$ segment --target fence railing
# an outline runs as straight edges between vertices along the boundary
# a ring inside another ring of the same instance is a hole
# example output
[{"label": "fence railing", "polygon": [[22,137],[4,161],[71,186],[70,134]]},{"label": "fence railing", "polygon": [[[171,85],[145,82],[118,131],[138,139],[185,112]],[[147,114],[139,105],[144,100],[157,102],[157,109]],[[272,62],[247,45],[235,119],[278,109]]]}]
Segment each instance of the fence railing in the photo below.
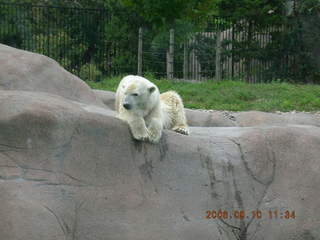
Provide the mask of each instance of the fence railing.
[{"label": "fence railing", "polygon": [[[126,71],[131,72],[130,66],[126,69],[114,62],[114,58],[121,55],[121,50],[118,46],[117,42],[109,40],[105,30],[106,25],[110,22],[111,16],[108,11],[101,9],[89,9],[43,6],[36,6],[28,4],[20,4],[0,3],[0,43],[5,44],[22,49],[43,54],[54,59],[69,71],[77,75],[84,80],[89,80],[98,81],[102,76],[109,75],[116,75]],[[131,54],[136,54],[135,51]]]},{"label": "fence railing", "polygon": [[165,34],[160,41],[154,41],[154,39],[148,39],[148,33],[142,34],[143,30],[142,27],[139,31],[144,37],[138,39],[145,44],[140,43],[139,54],[144,57],[139,58],[139,67],[143,73],[150,73],[160,77],[165,77],[169,79],[178,79],[204,81],[211,79],[219,81],[225,79],[241,79],[253,83],[269,81],[276,78],[286,77],[290,66],[287,62],[294,58],[285,53],[274,54],[284,43],[281,38],[287,30],[284,25],[276,26],[270,26],[260,29],[255,26],[250,26],[249,22],[243,21],[239,23],[235,23],[224,18],[216,18],[211,21],[215,24],[209,28],[203,29],[199,31],[189,32],[179,35],[176,30],[172,29]]},{"label": "fence railing", "polygon": [[[213,17],[205,27],[200,27],[193,23],[176,24],[174,29],[158,32],[135,24],[127,18],[135,18],[134,14],[128,17],[126,12],[122,18],[107,9],[89,9],[27,5],[4,3],[0,3],[0,43],[46,55],[54,59],[69,71],[77,75],[84,80],[98,81],[105,76],[124,74],[137,74],[141,75],[152,74],[160,78],[179,79],[200,81],[209,80],[239,79],[249,82],[266,82],[276,79],[295,79],[307,76],[320,76],[319,70],[320,61],[310,61],[309,54],[316,60],[318,48],[312,48],[311,55],[302,44],[306,41],[304,36],[311,36],[314,41],[307,40],[312,43],[318,41],[311,35],[301,35],[301,26],[306,25],[306,20],[302,19],[302,23],[295,19],[276,25],[262,25],[245,19],[235,22],[227,18]],[[320,21],[315,21],[306,26],[316,26]],[[127,28],[120,30],[125,24]],[[311,64],[305,66],[306,62]]]}]

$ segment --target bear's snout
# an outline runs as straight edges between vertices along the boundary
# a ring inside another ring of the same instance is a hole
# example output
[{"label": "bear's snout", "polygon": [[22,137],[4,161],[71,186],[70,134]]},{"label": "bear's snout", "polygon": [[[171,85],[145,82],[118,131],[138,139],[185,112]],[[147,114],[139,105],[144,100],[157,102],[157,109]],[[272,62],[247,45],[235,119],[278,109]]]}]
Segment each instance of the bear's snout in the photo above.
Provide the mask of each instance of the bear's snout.
[{"label": "bear's snout", "polygon": [[131,109],[131,105],[128,103],[124,103],[123,106],[125,109],[130,110]]}]

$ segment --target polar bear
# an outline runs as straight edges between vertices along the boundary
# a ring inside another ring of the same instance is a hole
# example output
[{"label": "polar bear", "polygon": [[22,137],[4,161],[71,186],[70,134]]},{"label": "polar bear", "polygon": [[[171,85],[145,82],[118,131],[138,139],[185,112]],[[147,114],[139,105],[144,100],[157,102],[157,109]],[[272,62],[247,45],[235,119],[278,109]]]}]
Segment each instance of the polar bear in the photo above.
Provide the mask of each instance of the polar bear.
[{"label": "polar bear", "polygon": [[160,139],[164,128],[173,130],[182,134],[188,135],[189,131],[186,119],[183,103],[181,98],[175,91],[170,91],[160,94],[157,86],[145,78],[138,76],[130,75],[123,78],[120,82],[116,92],[115,108],[118,113],[118,118],[128,123],[132,134],[135,139],[144,141],[148,141],[156,144]]}]

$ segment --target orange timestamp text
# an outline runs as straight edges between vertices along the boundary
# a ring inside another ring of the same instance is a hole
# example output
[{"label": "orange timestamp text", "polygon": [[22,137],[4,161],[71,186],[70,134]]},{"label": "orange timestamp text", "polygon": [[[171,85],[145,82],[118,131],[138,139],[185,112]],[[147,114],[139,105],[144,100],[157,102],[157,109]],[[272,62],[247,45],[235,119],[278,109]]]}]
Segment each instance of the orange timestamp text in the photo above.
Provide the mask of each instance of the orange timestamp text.
[{"label": "orange timestamp text", "polygon": [[206,215],[205,218],[208,219],[253,219],[294,219],[296,218],[296,214],[294,210],[286,210],[282,211],[278,210],[254,210],[250,211],[240,210],[235,210],[229,211],[219,209],[221,210],[210,210],[206,211]]}]

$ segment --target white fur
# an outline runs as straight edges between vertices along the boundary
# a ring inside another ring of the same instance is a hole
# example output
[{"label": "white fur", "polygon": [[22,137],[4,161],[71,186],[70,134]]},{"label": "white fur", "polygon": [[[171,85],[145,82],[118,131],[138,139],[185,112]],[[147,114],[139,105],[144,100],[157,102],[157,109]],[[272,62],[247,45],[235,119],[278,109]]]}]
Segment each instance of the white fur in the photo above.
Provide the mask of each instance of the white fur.
[{"label": "white fur", "polygon": [[[130,75],[123,78],[119,84],[116,94],[116,99],[115,103],[119,118],[125,121],[129,124],[133,137],[138,140],[146,140],[155,143],[159,141],[161,137],[163,128],[168,128],[183,134],[190,134],[186,123],[186,119],[182,101],[179,95],[172,91],[167,92],[160,95],[159,91],[156,85],[155,85],[145,78],[137,76]],[[129,104],[132,109],[127,109],[122,105]]]}]

